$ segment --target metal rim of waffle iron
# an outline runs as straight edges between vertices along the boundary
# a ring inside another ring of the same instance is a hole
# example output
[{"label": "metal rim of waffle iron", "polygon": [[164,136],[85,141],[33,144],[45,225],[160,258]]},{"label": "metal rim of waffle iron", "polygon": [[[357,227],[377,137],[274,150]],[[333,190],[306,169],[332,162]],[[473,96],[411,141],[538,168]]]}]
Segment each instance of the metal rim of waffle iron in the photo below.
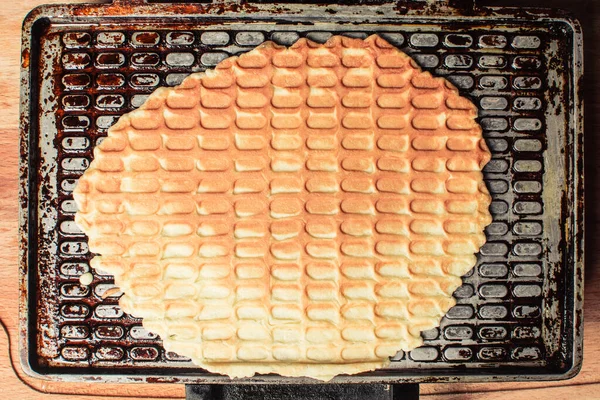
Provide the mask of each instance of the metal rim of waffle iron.
[{"label": "metal rim of waffle iron", "polygon": [[[400,6],[393,4],[362,6],[331,6],[273,5],[257,3],[181,4],[133,4],[45,6],[31,12],[24,23],[22,64],[20,197],[21,271],[21,359],[27,373],[40,378],[67,381],[226,383],[229,379],[207,373],[161,352],[156,339],[143,334],[137,321],[120,315],[115,299],[101,303],[101,295],[110,285],[109,277],[95,276],[93,290],[78,287],[77,278],[85,268],[84,240],[69,224],[69,190],[93,144],[114,116],[133,108],[156,79],[170,86],[190,71],[208,68],[218,50],[235,53],[253,48],[258,40],[288,41],[299,36],[326,37],[329,32],[346,34],[385,33],[430,72],[458,79],[452,82],[480,105],[480,124],[494,156],[484,175],[493,198],[494,221],[480,260],[457,294],[459,305],[436,332],[430,332],[421,354],[404,355],[388,369],[333,380],[342,383],[567,379],[577,373],[581,362],[582,344],[583,244],[583,157],[582,108],[579,81],[582,74],[581,32],[578,23],[561,13],[538,10],[520,14],[514,9],[489,9],[461,10],[448,7]],[[237,381],[260,383],[308,383],[314,381],[273,376],[261,376]],[[203,38],[203,31],[221,32]]]}]

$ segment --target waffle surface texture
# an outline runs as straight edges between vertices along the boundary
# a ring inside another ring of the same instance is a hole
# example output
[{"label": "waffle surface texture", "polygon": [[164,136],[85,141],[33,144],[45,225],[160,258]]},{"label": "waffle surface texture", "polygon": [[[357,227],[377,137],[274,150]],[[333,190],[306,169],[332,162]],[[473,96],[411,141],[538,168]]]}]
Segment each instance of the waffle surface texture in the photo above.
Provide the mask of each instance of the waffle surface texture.
[{"label": "waffle surface texture", "polygon": [[422,344],[420,332],[438,326],[442,317],[456,303],[451,294],[461,285],[461,277],[476,264],[476,254],[485,241],[484,228],[491,222],[490,199],[480,171],[491,157],[475,120],[478,109],[447,81],[424,72],[406,55],[376,35],[364,40],[334,36],[324,45],[301,39],[289,48],[267,42],[246,54],[224,60],[213,70],[191,75],[178,88],[158,88],[140,108],[121,117],[94,151],[94,159],[73,193],[79,209],[75,221],[88,236],[90,250],[96,254],[91,267],[111,273],[124,294],[119,302],[124,311],[143,319],[144,328],[160,335],[166,349],[188,357],[207,370],[237,378],[272,372],[287,376],[306,376],[326,380],[343,373],[352,374],[387,366],[398,350],[408,351]]}]

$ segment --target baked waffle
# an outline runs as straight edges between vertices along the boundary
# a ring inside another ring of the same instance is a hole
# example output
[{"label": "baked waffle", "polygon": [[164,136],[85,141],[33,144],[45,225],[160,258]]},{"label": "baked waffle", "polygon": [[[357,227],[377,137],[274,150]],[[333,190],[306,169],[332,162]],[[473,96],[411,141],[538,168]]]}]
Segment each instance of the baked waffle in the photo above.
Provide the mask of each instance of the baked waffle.
[{"label": "baked waffle", "polygon": [[73,192],[78,208],[76,222],[88,236],[93,268],[111,273],[124,293],[119,302],[124,311],[143,319],[144,328],[160,335],[166,349],[188,357],[207,370],[239,378],[263,372],[323,379],[384,367],[399,350],[407,351],[422,345],[421,332],[435,327],[455,303],[452,294],[476,261],[475,254],[485,241],[484,228],[492,221],[488,209],[491,200],[480,173],[490,156],[476,121],[476,107],[449,82],[422,71],[412,59],[375,34],[364,40],[335,36],[322,45],[302,38],[288,48],[268,42],[245,54],[222,61],[215,69],[189,76],[178,88],[158,88],[140,108],[121,117],[94,151],[94,159]]}]

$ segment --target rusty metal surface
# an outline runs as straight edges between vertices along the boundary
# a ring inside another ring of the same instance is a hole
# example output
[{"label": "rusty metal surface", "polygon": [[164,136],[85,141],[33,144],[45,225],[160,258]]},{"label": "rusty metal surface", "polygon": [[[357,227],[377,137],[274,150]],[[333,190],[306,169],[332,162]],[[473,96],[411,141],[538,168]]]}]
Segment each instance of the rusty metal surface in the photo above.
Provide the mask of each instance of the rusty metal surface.
[{"label": "rusty metal surface", "polygon": [[488,241],[478,256],[478,263],[455,294],[459,302],[444,319],[440,327],[424,333],[425,346],[406,354],[398,353],[389,369],[334,379],[338,382],[407,382],[557,379],[572,377],[580,368],[582,348],[583,243],[583,152],[581,80],[582,46],[579,24],[561,14],[538,10],[453,8],[446,5],[392,3],[363,6],[309,6],[252,2],[207,4],[147,4],[137,1],[103,5],[46,6],[33,10],[25,21],[23,34],[21,128],[21,358],[25,371],[43,379],[127,382],[202,382],[303,383],[311,380],[265,376],[233,381],[201,370],[184,359],[162,349],[160,339],[143,330],[139,320],[121,313],[115,296],[101,297],[111,287],[112,277],[96,274],[90,287],[79,286],[79,276],[89,270],[86,237],[73,225],[74,205],[71,194],[75,181],[91,162],[92,150],[118,116],[139,106],[155,87],[177,85],[187,74],[209,68],[225,57],[247,51],[266,39],[289,45],[301,36],[324,42],[331,33],[362,37],[377,32],[416,59],[424,69],[448,78],[480,107],[479,120],[494,158],[485,168],[485,179],[493,199],[494,223],[487,228]]}]

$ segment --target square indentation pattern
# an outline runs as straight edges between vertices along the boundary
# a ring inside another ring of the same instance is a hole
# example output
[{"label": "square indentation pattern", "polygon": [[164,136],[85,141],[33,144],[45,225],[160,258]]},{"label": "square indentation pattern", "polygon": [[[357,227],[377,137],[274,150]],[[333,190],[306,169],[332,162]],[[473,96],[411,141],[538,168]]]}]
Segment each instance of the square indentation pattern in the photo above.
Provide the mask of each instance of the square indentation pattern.
[{"label": "square indentation pattern", "polygon": [[[542,152],[545,147],[542,91],[545,80],[541,36],[486,32],[465,34],[430,32],[387,31],[382,28],[377,32],[417,60],[424,69],[450,80],[480,108],[480,123],[493,158],[484,170],[487,184],[493,200],[490,210],[495,220],[487,229],[488,242],[483,246],[476,266],[455,294],[459,302],[436,329],[424,333],[425,346],[407,355],[400,353],[393,359],[409,366],[428,364],[442,366],[457,362],[542,362],[545,349],[541,336],[541,297],[544,269],[541,244],[542,224],[541,179],[543,171]],[[70,32],[62,34],[60,64],[56,72],[60,95],[57,117],[60,158],[57,172],[59,204],[58,232],[59,238],[58,279],[57,364],[92,365],[174,365],[195,368],[173,353],[165,353],[156,337],[144,331],[137,320],[123,313],[117,305],[117,293],[101,299],[111,281],[110,276],[96,274],[89,290],[78,285],[78,276],[89,270],[90,253],[84,236],[72,222],[75,209],[71,194],[77,179],[90,164],[93,148],[119,116],[138,107],[157,86],[177,86],[188,73],[210,68],[226,57],[252,49],[257,41],[271,39],[287,46],[299,36],[323,42],[333,33],[322,31],[245,31],[241,29],[226,31],[142,31],[137,35],[123,31],[94,33]],[[367,37],[371,32],[349,32],[348,36]]]}]

